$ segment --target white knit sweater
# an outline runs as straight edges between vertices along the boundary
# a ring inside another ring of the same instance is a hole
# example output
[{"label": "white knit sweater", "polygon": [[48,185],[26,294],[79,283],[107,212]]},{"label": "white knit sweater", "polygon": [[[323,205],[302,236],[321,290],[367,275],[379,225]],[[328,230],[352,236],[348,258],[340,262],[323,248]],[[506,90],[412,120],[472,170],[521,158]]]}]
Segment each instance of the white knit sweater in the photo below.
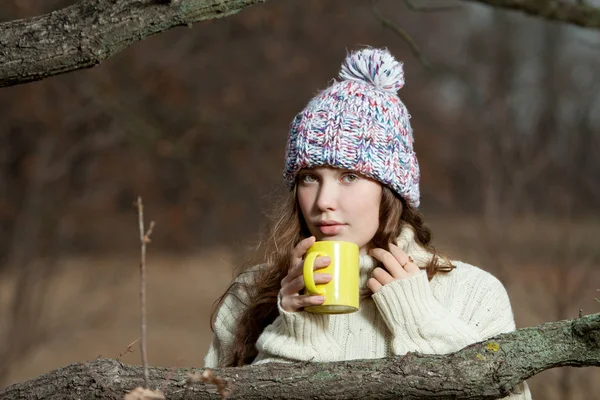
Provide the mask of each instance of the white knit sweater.
[{"label": "white knit sweater", "polygon": [[[258,355],[253,363],[303,361],[322,362],[361,359],[373,359],[415,352],[427,354],[443,354],[456,351],[468,345],[515,329],[514,319],[507,293],[502,284],[490,274],[469,264],[453,261],[456,269],[448,273],[438,272],[429,283],[425,270],[407,279],[393,281],[386,285],[377,293],[361,302],[359,311],[350,314],[328,315],[284,311],[278,304],[279,317],[263,331],[256,344]],[[223,360],[233,339],[236,321],[246,299],[242,296],[228,295],[217,314],[213,341],[205,358],[205,367],[215,367]],[[405,229],[398,243],[420,266],[432,257],[414,242],[413,233]],[[375,265],[374,258],[364,255],[360,259],[361,287],[366,287],[366,283]],[[527,385],[523,382],[507,399],[532,399]]]}]

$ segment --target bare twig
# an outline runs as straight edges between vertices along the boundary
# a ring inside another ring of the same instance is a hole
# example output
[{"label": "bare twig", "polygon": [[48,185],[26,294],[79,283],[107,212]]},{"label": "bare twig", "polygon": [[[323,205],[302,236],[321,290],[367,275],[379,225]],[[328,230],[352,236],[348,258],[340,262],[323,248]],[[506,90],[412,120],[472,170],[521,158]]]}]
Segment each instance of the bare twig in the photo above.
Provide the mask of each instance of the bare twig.
[{"label": "bare twig", "polygon": [[186,381],[186,392],[192,384],[200,381],[211,384],[217,386],[217,391],[220,396],[224,400],[228,399],[231,395],[232,391],[227,381],[220,377],[214,374],[211,369],[205,369],[202,374],[198,373],[200,372],[188,373]]},{"label": "bare twig", "polygon": [[413,0],[404,0],[405,5],[409,10],[419,12],[426,12],[424,13],[432,12],[455,11],[461,9],[462,7],[458,5],[418,5],[413,2]]},{"label": "bare twig", "polygon": [[138,196],[137,201],[138,218],[140,235],[141,247],[140,278],[141,317],[141,353],[144,370],[144,377],[145,387],[149,388],[149,378],[147,354],[147,335],[146,312],[146,244],[150,242],[150,235],[152,234],[155,223],[151,221],[150,226],[147,232],[144,231],[143,205],[141,196]]},{"label": "bare twig", "polygon": [[421,64],[427,68],[431,68],[431,64],[423,54],[420,48],[410,34],[396,23],[390,20],[383,17],[379,11],[376,5],[377,0],[371,0],[372,12],[376,19],[386,28],[390,29],[407,43],[415,56],[419,60]]},{"label": "bare twig", "polygon": [[119,355],[117,358],[118,361],[120,361],[121,357],[126,354],[134,352],[133,347],[131,347],[142,339],[140,338],[137,339],[129,344]]}]

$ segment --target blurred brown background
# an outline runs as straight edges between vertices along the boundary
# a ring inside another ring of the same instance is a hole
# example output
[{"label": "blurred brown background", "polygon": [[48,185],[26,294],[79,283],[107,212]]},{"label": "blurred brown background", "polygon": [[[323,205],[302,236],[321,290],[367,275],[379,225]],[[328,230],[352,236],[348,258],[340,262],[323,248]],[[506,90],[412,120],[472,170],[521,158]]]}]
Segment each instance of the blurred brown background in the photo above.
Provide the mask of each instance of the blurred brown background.
[{"label": "blurred brown background", "polygon": [[[406,84],[399,94],[410,111],[422,173],[422,210],[434,232],[436,246],[455,258],[476,264],[500,277],[510,293],[518,328],[599,311],[600,245],[600,38],[600,33],[462,2],[456,10],[432,13],[412,10],[403,1],[380,1],[379,12],[409,32],[432,67],[426,68],[398,35],[383,26],[366,1],[270,0],[231,17],[173,30],[138,43],[95,68],[0,90],[0,388],[70,363],[101,356],[117,358],[139,336],[138,285],[139,235],[134,202],[138,194],[144,198],[146,218],[157,221],[148,255],[149,293],[149,360],[152,365],[201,367],[211,338],[209,310],[256,239],[271,197],[283,190],[280,180],[288,124],[309,98],[336,76],[347,50],[366,45],[387,47],[405,64]],[[589,399],[600,390],[599,370],[563,368],[545,372],[529,381],[535,399]],[[72,4],[75,0],[3,0],[0,21],[35,16]],[[137,345],[121,359],[127,363],[141,363]]]}]

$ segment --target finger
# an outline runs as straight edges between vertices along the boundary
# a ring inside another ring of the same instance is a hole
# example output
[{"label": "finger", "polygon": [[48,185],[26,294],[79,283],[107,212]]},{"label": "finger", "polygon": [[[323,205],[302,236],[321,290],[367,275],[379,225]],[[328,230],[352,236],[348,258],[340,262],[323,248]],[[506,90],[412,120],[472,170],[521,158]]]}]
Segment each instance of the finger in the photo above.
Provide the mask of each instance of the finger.
[{"label": "finger", "polygon": [[314,276],[314,280],[316,284],[325,284],[331,281],[333,275],[320,273],[315,273]]},{"label": "finger", "polygon": [[314,263],[313,269],[315,270],[324,268],[330,265],[331,261],[330,257],[326,256],[320,256],[322,257],[317,257]]},{"label": "finger", "polygon": [[324,303],[325,302],[325,298],[324,296],[316,295],[318,296],[312,295],[301,295],[293,298],[293,300],[297,306],[297,309],[313,305],[319,305]]},{"label": "finger", "polygon": [[315,243],[316,239],[314,236],[312,236],[305,239],[304,239],[297,244],[292,253],[292,264],[295,264],[296,261],[301,260],[304,255],[309,248]]},{"label": "finger", "polygon": [[[301,290],[305,288],[304,276],[300,275],[294,279],[289,281],[289,283],[282,285],[281,290],[281,295],[297,295]],[[324,284],[330,282],[333,277],[329,274],[325,274],[315,273],[314,278],[315,284]]]},{"label": "finger", "polygon": [[285,285],[282,281],[280,292],[282,296],[287,296],[298,295],[300,291],[304,288],[305,285],[303,276],[301,275],[289,280]]},{"label": "finger", "polygon": [[374,293],[377,293],[383,287],[379,281],[377,279],[373,278],[369,278],[368,282],[367,280],[367,285],[370,290]]},{"label": "finger", "polygon": [[282,287],[288,284],[293,280],[302,275],[303,271],[303,267],[304,261],[302,260],[297,260],[291,267],[288,272],[288,273],[281,282]]},{"label": "finger", "polygon": [[291,312],[295,312],[300,310],[301,308],[313,305],[319,305],[325,303],[325,298],[322,296],[300,295],[302,296],[286,296],[282,298],[281,303],[281,307],[286,311]]},{"label": "finger", "polygon": [[395,278],[382,268],[378,267],[373,270],[372,274],[372,278],[376,279],[381,285],[385,285],[393,281],[394,279]]},{"label": "finger", "polygon": [[[281,281],[281,286],[287,285],[291,280],[297,279],[296,278],[303,275],[304,264],[304,260],[299,260],[289,271],[287,276]],[[331,263],[331,259],[328,257],[318,257],[315,262],[313,266],[313,270],[315,270],[327,267]]]},{"label": "finger", "polygon": [[390,251],[391,253],[401,265],[405,265],[409,262],[409,258],[408,254],[401,249],[396,245],[392,243],[390,243]]},{"label": "finger", "polygon": [[315,241],[316,240],[314,236],[311,236],[299,242],[293,250],[290,262],[290,268],[288,274],[291,280],[298,276],[301,275],[303,267],[303,257],[306,252]]},{"label": "finger", "polygon": [[411,259],[404,268],[407,272],[409,275],[413,275],[421,271],[420,267]]},{"label": "finger", "polygon": [[392,254],[399,262],[405,271],[411,275],[415,273],[420,271],[418,266],[410,256],[396,245],[390,243],[390,249]]},{"label": "finger", "polygon": [[407,273],[402,267],[397,259],[389,252],[383,249],[379,248],[374,249],[370,250],[370,254],[375,258],[382,262],[386,269],[391,274],[393,278],[397,279],[401,279],[407,277]]}]

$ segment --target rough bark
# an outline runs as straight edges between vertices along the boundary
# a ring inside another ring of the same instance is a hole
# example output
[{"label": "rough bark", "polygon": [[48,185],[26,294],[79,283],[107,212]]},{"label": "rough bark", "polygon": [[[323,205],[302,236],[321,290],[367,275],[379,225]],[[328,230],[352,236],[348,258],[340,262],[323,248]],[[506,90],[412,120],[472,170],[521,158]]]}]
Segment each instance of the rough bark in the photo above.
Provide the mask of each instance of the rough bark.
[{"label": "rough bark", "polygon": [[591,5],[586,4],[585,1],[559,0],[463,0],[487,5],[499,8],[520,11],[530,15],[544,18],[548,20],[572,24],[587,28],[600,29],[600,9]]},{"label": "rough bark", "polygon": [[[563,366],[600,366],[600,313],[576,319],[545,323],[536,327],[522,329],[475,344],[449,355],[424,355],[412,353],[402,357],[329,363],[273,364],[235,368],[214,369],[213,373],[229,382],[231,398],[248,399],[270,398],[303,399],[311,398],[332,399],[352,399],[356,398],[385,399],[399,398],[408,399],[455,399],[459,398],[480,399],[494,399],[507,395],[510,389],[519,383],[546,369]],[[0,399],[9,400],[28,398],[45,399],[111,399],[122,398],[125,392],[143,384],[142,367],[124,365],[112,359],[98,359],[85,364],[74,364],[25,382],[12,385],[0,392]],[[204,382],[187,384],[187,368],[170,371],[166,368],[152,368],[149,375],[152,388],[164,388],[167,399],[219,399],[214,385]]]},{"label": "rough bark", "polygon": [[0,23],[0,87],[8,86],[42,79],[59,74],[94,66],[134,43],[154,34],[162,32],[177,26],[185,26],[199,21],[231,15],[250,5],[267,0],[82,0],[75,5],[37,17]]},{"label": "rough bark", "polygon": [[[77,4],[48,14],[32,18],[0,23],[0,87],[9,86],[29,82],[80,69],[92,67],[134,43],[154,34],[162,32],[177,26],[184,26],[203,20],[231,15],[246,7],[267,0],[81,0]],[[501,8],[516,10],[548,19],[600,30],[600,9],[589,5],[559,0],[463,0]]]}]

